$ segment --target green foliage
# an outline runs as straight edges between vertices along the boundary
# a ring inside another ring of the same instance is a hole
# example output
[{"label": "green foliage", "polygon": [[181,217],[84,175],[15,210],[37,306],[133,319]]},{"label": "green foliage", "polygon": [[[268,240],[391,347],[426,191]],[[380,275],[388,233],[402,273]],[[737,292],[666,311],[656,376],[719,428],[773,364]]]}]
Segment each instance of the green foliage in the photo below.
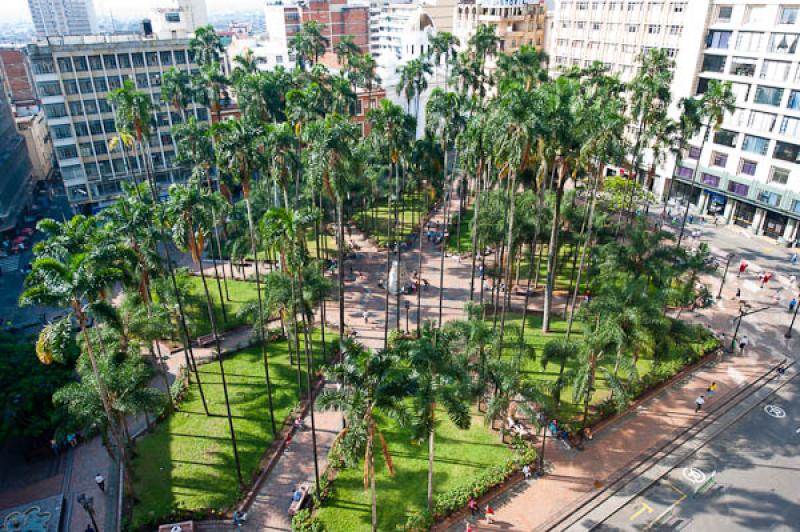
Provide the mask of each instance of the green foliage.
[{"label": "green foliage", "polygon": [[324,532],[327,530],[323,523],[314,517],[312,515],[310,510],[304,507],[293,516],[291,526],[293,532]]},{"label": "green foliage", "polygon": [[432,515],[426,511],[417,511],[409,515],[403,528],[404,532],[428,532],[435,522]]}]

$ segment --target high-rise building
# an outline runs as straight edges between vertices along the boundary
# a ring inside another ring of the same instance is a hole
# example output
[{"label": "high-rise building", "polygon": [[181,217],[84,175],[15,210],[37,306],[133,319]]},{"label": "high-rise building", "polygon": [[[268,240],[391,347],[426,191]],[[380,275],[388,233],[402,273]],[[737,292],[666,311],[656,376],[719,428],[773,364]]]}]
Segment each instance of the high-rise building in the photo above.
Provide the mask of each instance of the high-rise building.
[{"label": "high-rise building", "polygon": [[[171,182],[184,179],[186,172],[176,165],[175,143],[170,128],[183,120],[181,112],[161,101],[160,86],[163,73],[173,67],[196,73],[197,68],[188,49],[189,39],[162,39],[130,34],[126,35],[50,38],[28,46],[27,50],[37,91],[40,97],[69,201],[76,207],[90,210],[107,205],[120,191],[122,181],[141,180],[144,174],[142,155],[124,151],[121,143],[111,152],[109,142],[117,135],[112,107],[108,101],[108,94],[128,80],[150,96],[154,109],[155,130],[149,144],[150,156],[158,185],[164,190]],[[200,120],[208,120],[208,109],[192,103],[186,112]]]},{"label": "high-rise building", "polygon": [[17,224],[19,216],[28,204],[30,200],[31,190],[31,163],[28,157],[24,139],[17,131],[10,107],[7,102],[3,85],[0,83],[0,233],[13,229]]},{"label": "high-rise building", "polygon": [[49,133],[43,112],[39,111],[36,114],[18,117],[15,120],[18,132],[24,137],[29,157],[32,164],[32,177],[34,181],[48,180],[52,177],[54,166],[54,153],[52,140]]},{"label": "high-rise building", "polygon": [[541,50],[545,46],[544,39],[545,7],[543,2],[536,0],[460,0],[454,9],[453,28],[453,33],[460,41],[463,48],[481,24],[495,27],[495,32],[499,39],[498,48],[501,53],[512,53],[524,45],[529,45]]},{"label": "high-rise building", "polygon": [[0,74],[5,91],[10,102],[14,116],[29,116],[35,114],[38,110],[38,105],[28,64],[21,49],[17,48],[1,48],[0,53]]},{"label": "high-rise building", "polygon": [[97,32],[96,19],[92,0],[28,0],[29,7],[36,32],[39,37],[73,35],[89,35]]},{"label": "high-rise building", "polygon": [[675,62],[671,112],[673,118],[678,116],[677,103],[681,98],[703,95],[710,80],[730,81],[736,98],[736,111],[726,116],[719,130],[713,132],[703,146],[702,137],[694,138],[679,167],[672,158],[658,168],[653,190],[659,196],[689,196],[701,213],[715,216],[718,220],[746,227],[754,233],[791,241],[798,239],[797,228],[800,224],[800,6],[784,0],[740,0],[582,1],[567,0],[556,2],[548,50],[554,72],[573,66],[587,66],[593,61],[600,61],[626,81],[635,75],[639,54],[651,48],[664,48]]},{"label": "high-rise building", "polygon": [[382,9],[378,19],[378,25],[377,34],[371,34],[370,51],[383,64],[402,64],[425,53],[431,37],[435,35],[437,31],[432,18],[421,4],[413,3],[389,3]]},{"label": "high-rise building", "polygon": [[326,52],[332,52],[334,47],[343,36],[349,35],[362,52],[367,52],[369,45],[369,6],[363,3],[351,2],[345,0],[269,0],[265,8],[265,16],[266,32],[271,40],[280,42],[285,40],[288,47],[289,40],[301,29],[303,23],[312,20],[324,25],[324,35],[329,42]]}]

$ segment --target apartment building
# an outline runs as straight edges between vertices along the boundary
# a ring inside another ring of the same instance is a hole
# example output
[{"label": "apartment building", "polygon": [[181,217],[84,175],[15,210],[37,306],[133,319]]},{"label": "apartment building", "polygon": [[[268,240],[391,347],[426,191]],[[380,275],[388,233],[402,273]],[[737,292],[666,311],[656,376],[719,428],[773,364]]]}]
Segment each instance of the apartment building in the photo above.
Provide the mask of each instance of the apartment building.
[{"label": "apartment building", "polygon": [[[144,173],[143,159],[125,151],[120,144],[111,152],[109,142],[117,135],[112,107],[107,99],[109,92],[120,87],[127,80],[133,81],[138,89],[148,93],[153,104],[156,129],[150,141],[150,152],[157,182],[164,190],[170,183],[184,178],[186,171],[175,166],[175,141],[170,131],[172,126],[183,121],[180,112],[161,101],[160,86],[163,73],[173,67],[196,73],[197,68],[188,49],[189,39],[160,39],[155,35],[148,36],[127,34],[108,36],[86,36],[49,38],[27,46],[27,53],[69,201],[75,207],[89,212],[106,206],[120,191],[122,181],[141,180]],[[207,108],[192,103],[187,112],[200,120],[208,120]]]},{"label": "apartment building", "polygon": [[[701,212],[722,216],[725,221],[751,229],[754,233],[788,241],[795,241],[800,217],[800,4],[777,0],[728,0],[724,2],[714,1],[709,9],[709,20],[705,38],[699,53],[699,70],[693,93],[703,94],[710,80],[730,81],[736,96],[736,111],[724,119],[722,127],[711,135],[700,153],[701,138],[695,139],[689,152],[676,172],[676,190],[691,194]],[[697,185],[690,190],[691,175],[697,164]]]},{"label": "apartment building", "polygon": [[23,50],[18,48],[1,48],[0,53],[0,77],[4,86],[5,92],[11,104],[13,116],[29,116],[38,112],[38,104],[28,63],[25,59]]},{"label": "apartment building", "polygon": [[546,8],[544,2],[539,0],[460,0],[454,9],[453,28],[453,33],[459,40],[464,47],[480,25],[495,26],[495,32],[499,39],[498,48],[501,53],[513,53],[524,45],[529,45],[541,50],[545,47],[544,36]]},{"label": "apartment building", "polygon": [[432,17],[422,5],[415,3],[391,3],[383,8],[379,16],[377,34],[371,34],[370,51],[382,64],[402,64],[425,53],[429,45],[429,39],[438,32]]},{"label": "apartment building", "polygon": [[28,0],[30,10],[36,33],[39,37],[73,35],[89,35],[97,32],[96,18],[92,0]]},{"label": "apartment building", "polygon": [[18,134],[2,84],[0,84],[0,233],[11,230],[17,225],[20,215],[29,203],[31,194],[31,163],[29,159],[23,137]]},{"label": "apartment building", "polygon": [[52,176],[54,168],[54,152],[53,145],[43,113],[41,111],[33,115],[19,117],[15,118],[17,130],[24,138],[30,160],[32,164],[32,176],[34,181],[49,180]]}]

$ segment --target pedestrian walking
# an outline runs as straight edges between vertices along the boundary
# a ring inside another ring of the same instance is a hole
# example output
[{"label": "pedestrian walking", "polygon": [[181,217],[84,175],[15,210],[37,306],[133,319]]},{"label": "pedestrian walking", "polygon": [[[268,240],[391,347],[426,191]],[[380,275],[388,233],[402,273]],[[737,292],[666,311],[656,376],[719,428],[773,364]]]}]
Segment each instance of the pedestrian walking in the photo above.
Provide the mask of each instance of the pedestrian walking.
[{"label": "pedestrian walking", "polygon": [[703,395],[701,395],[696,398],[695,402],[696,406],[695,413],[699,412],[704,404],[705,403],[705,399]]},{"label": "pedestrian walking", "polygon": [[245,522],[247,518],[247,514],[237,511],[235,511],[232,517],[233,524],[236,526],[237,531],[240,531]]},{"label": "pedestrian walking", "polygon": [[527,464],[525,464],[522,469],[522,471],[525,480],[529,480],[531,475],[530,466]]},{"label": "pedestrian walking", "polygon": [[362,312],[362,316],[365,324],[368,324],[369,317],[369,313],[366,309]]},{"label": "pedestrian walking", "polygon": [[740,263],[739,268],[739,272],[737,276],[738,277],[740,277],[745,272],[748,267],[748,263],[744,260],[743,259]]},{"label": "pedestrian walking", "polygon": [[740,298],[741,294],[741,288],[737,288],[735,296],[736,299]]},{"label": "pedestrian walking", "polygon": [[468,503],[468,507],[473,517],[477,515],[479,511],[479,507],[477,502],[474,498],[470,498]]},{"label": "pedestrian walking", "polygon": [[94,478],[97,485],[100,490],[104,492],[105,484],[105,478],[99,473],[97,473]]},{"label": "pedestrian walking", "polygon": [[791,286],[794,287],[796,286],[797,278],[794,274],[789,277],[789,281]]},{"label": "pedestrian walking", "polygon": [[488,524],[492,524],[494,523],[495,515],[495,510],[490,506],[492,505],[487,505],[486,514],[487,522]]},{"label": "pedestrian walking", "polygon": [[717,389],[717,383],[714,381],[707,387],[706,394],[710,400],[712,398]]},{"label": "pedestrian walking", "polygon": [[740,340],[739,345],[741,353],[744,354],[745,349],[747,346],[749,342],[747,335],[744,335]]},{"label": "pedestrian walking", "polygon": [[792,265],[796,265],[798,261],[798,255],[796,252],[792,254],[790,258],[790,262]]}]

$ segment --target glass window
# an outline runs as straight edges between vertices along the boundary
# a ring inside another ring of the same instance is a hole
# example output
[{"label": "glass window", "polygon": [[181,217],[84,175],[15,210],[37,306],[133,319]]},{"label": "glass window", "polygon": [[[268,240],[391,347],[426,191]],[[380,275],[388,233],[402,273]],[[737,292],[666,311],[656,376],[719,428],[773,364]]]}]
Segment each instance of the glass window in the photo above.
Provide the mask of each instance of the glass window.
[{"label": "glass window", "polygon": [[762,79],[774,81],[783,81],[787,80],[791,64],[790,62],[769,60],[764,60],[759,76]]},{"label": "glass window", "polygon": [[742,147],[743,151],[754,153],[761,155],[766,155],[769,144],[769,140],[770,139],[751,135],[745,135]]},{"label": "glass window", "polygon": [[114,172],[119,173],[126,173],[126,164],[124,158],[117,158],[111,160]]},{"label": "glass window", "polygon": [[93,55],[88,57],[90,68],[94,71],[102,71],[103,68],[101,56],[97,55]]},{"label": "glass window", "polygon": [[103,61],[106,69],[116,69],[117,67],[117,63],[116,56],[112,54],[105,54],[107,55],[103,55]]},{"label": "glass window", "polygon": [[74,158],[78,156],[78,153],[75,145],[67,145],[65,146],[59,146],[55,148],[57,158],[60,160]]},{"label": "glass window", "polygon": [[719,22],[730,22],[733,9],[733,6],[720,6],[717,8],[717,12],[716,21]]},{"label": "glass window", "polygon": [[70,101],[69,104],[70,114],[75,115],[81,115],[83,112],[83,107],[80,101]]},{"label": "glass window", "polygon": [[43,97],[58,96],[62,94],[60,85],[58,81],[46,81],[37,83],[37,88],[39,95]]},{"label": "glass window", "polygon": [[708,34],[706,40],[706,48],[727,49],[733,32],[729,31],[711,30]]},{"label": "glass window", "polygon": [[82,179],[85,175],[82,168],[79,163],[78,165],[65,166],[61,166],[60,169],[62,177],[65,180]]},{"label": "glass window", "polygon": [[708,185],[716,187],[718,186],[720,181],[720,177],[707,173],[703,173],[701,177],[702,183]]},{"label": "glass window", "polygon": [[756,61],[755,59],[739,57],[733,57],[730,69],[730,73],[734,75],[741,76],[752,77],[755,73],[756,65]]},{"label": "glass window", "polygon": [[73,95],[78,94],[78,85],[76,80],[72,79],[63,80],[64,90],[67,95]]},{"label": "glass window", "polygon": [[115,90],[121,88],[122,84],[122,83],[121,79],[117,76],[111,76],[108,78],[109,90]]},{"label": "glass window", "polygon": [[138,52],[139,53],[132,53],[131,55],[133,67],[144,67],[144,57],[142,53]]},{"label": "glass window", "polygon": [[130,56],[127,54],[118,54],[117,57],[118,63],[120,68],[129,68],[131,67],[131,63]]},{"label": "glass window", "polygon": [[175,52],[174,50],[175,60],[176,64],[186,64],[186,55],[185,51],[181,50],[176,50]]},{"label": "glass window", "polygon": [[105,141],[101,140],[94,142],[94,147],[96,154],[100,155],[107,154],[108,152],[107,146]]},{"label": "glass window", "polygon": [[727,165],[728,156],[727,154],[718,152],[713,152],[711,159],[711,165],[714,166],[723,168]]},{"label": "glass window", "polygon": [[760,51],[763,34],[762,32],[739,32],[737,36],[736,47],[736,51],[755,52]]},{"label": "glass window", "polygon": [[757,86],[755,93],[754,102],[759,104],[775,106],[780,106],[783,95],[784,89],[775,87]]},{"label": "glass window", "polygon": [[55,139],[63,139],[72,137],[72,130],[70,124],[59,125],[51,126],[50,129]]},{"label": "glass window", "polygon": [[702,72],[715,72],[720,73],[724,72],[726,60],[726,56],[714,55],[710,55],[706,54],[703,61],[702,68]]},{"label": "glass window", "polygon": [[51,119],[61,118],[67,116],[66,106],[62,103],[55,103],[53,104],[44,104],[44,110],[46,118]]},{"label": "glass window", "polygon": [[757,196],[757,201],[767,204],[771,206],[776,206],[781,202],[782,196],[776,193],[767,191],[760,191]]},{"label": "glass window", "polygon": [[85,111],[87,115],[93,115],[98,113],[98,109],[97,102],[94,100],[85,100],[84,105]]},{"label": "glass window", "polygon": [[48,74],[55,73],[55,66],[54,62],[50,59],[45,59],[41,60],[37,60],[32,62],[32,67],[34,74]]},{"label": "glass window", "polygon": [[146,88],[149,86],[148,75],[145,73],[137,73],[135,76],[136,84],[137,88]]},{"label": "glass window", "polygon": [[794,163],[800,163],[800,145],[792,144],[784,142],[778,141],[775,146],[773,157],[777,159]]},{"label": "glass window", "polygon": [[112,133],[116,132],[116,128],[114,119],[106,119],[101,122],[103,122],[103,126],[106,132],[108,133]]},{"label": "glass window", "polygon": [[148,52],[145,54],[147,66],[153,67],[157,67],[158,65],[158,53],[156,52]]},{"label": "glass window", "polygon": [[150,76],[150,85],[153,86],[157,87],[161,85],[161,75],[158,73],[150,73],[149,78]]},{"label": "glass window", "polygon": [[111,165],[110,161],[106,160],[102,160],[97,163],[99,167],[100,173],[103,176],[109,176],[112,174]]},{"label": "glass window", "polygon": [[87,123],[82,121],[80,122],[75,122],[74,125],[76,136],[81,137],[89,135],[89,128]]},{"label": "glass window", "polygon": [[727,190],[732,193],[742,196],[747,196],[749,190],[749,186],[741,183],[736,182],[730,179],[728,182]]},{"label": "glass window", "polygon": [[760,24],[773,23],[767,19],[769,14],[767,6],[761,5],[752,5],[747,7],[745,18],[745,24]]},{"label": "glass window", "polygon": [[90,142],[86,142],[84,143],[80,143],[79,148],[80,153],[82,157],[93,157],[92,147],[92,143]]},{"label": "glass window", "polygon": [[736,145],[738,138],[738,133],[725,129],[721,129],[714,133],[714,143],[717,144],[732,147]]},{"label": "glass window", "polygon": [[752,85],[745,83],[732,83],[731,86],[732,93],[736,96],[737,103],[743,103],[747,101],[749,97],[749,93]]},{"label": "glass window", "polygon": [[800,90],[791,90],[789,98],[787,105],[788,108],[794,110],[800,110]]},{"label": "glass window", "polygon": [[800,138],[800,118],[788,117],[783,117],[779,130],[780,133],[788,136]]},{"label": "glass window", "polygon": [[771,132],[777,120],[777,115],[753,110],[750,114],[748,122],[748,127],[765,132]]},{"label": "glass window", "polygon": [[60,72],[72,72],[74,71],[72,63],[70,57],[66,57],[57,59],[58,67]]},{"label": "glass window", "polygon": [[90,78],[80,78],[78,81],[79,88],[81,93],[85,94],[89,94],[93,92],[93,87]]},{"label": "glass window", "polygon": [[800,14],[800,7],[796,6],[784,6],[786,7],[781,7],[779,21],[780,24],[796,24],[798,20],[798,14]]},{"label": "glass window", "polygon": [[754,176],[756,172],[757,167],[757,163],[753,161],[742,159],[740,162],[740,166],[739,173],[750,176]]},{"label": "glass window", "polygon": [[108,113],[113,112],[113,110],[110,104],[107,100],[103,99],[100,99],[96,102],[98,103],[98,107],[101,113]]},{"label": "glass window", "polygon": [[800,37],[798,34],[780,33],[771,33],[768,45],[768,50],[770,53],[791,54],[795,53],[797,49],[798,41]]},{"label": "glass window", "polygon": [[206,108],[202,107],[197,109],[197,116],[198,120],[203,121],[207,121],[208,119],[208,112]]},{"label": "glass window", "polygon": [[773,183],[784,185],[787,184],[790,173],[789,170],[784,169],[776,167],[772,167],[771,170],[768,182]]},{"label": "glass window", "polygon": [[693,174],[693,170],[691,168],[683,166],[679,166],[676,171],[676,175],[683,178],[691,178]]},{"label": "glass window", "polygon": [[701,149],[699,147],[691,146],[690,145],[688,152],[688,158],[691,159],[695,159],[695,160],[699,159],[701,153]]},{"label": "glass window", "polygon": [[106,81],[106,78],[102,77],[93,77],[94,87],[97,92],[104,92],[108,91],[108,85]]},{"label": "glass window", "polygon": [[98,120],[94,120],[90,122],[89,127],[90,131],[92,135],[103,135],[102,121]]},{"label": "glass window", "polygon": [[88,64],[85,57],[81,56],[73,57],[73,61],[76,72],[81,72],[88,71]]}]

